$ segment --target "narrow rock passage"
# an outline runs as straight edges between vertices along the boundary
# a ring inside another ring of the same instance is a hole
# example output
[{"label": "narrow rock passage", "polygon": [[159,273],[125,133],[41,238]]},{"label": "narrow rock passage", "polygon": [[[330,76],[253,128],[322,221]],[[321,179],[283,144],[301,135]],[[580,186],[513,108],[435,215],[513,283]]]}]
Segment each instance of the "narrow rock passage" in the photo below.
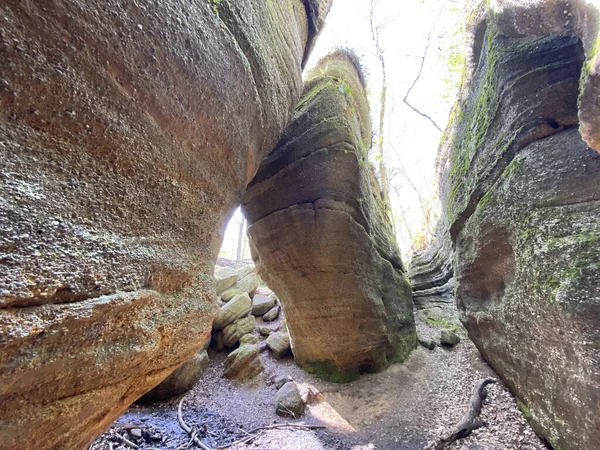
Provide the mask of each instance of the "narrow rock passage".
[{"label": "narrow rock passage", "polygon": [[[286,421],[275,414],[274,399],[277,390],[272,380],[289,374],[295,381],[313,384],[323,395],[323,401],[310,405],[303,419],[288,422],[326,425],[326,430],[269,430],[251,443],[235,445],[232,449],[297,450],[422,449],[426,444],[456,425],[467,408],[471,391],[478,380],[487,377],[497,378],[464,334],[461,342],[453,348],[436,347],[432,352],[420,346],[403,365],[393,365],[381,373],[364,375],[357,381],[345,385],[322,381],[298,368],[291,357],[276,362],[267,352],[263,354],[266,367],[265,376],[243,386],[222,377],[225,353],[212,353],[210,368],[184,400],[184,414],[188,422],[206,424],[203,440],[214,447],[232,442],[245,436],[244,430]],[[449,449],[498,449],[541,450],[547,448],[529,426],[506,387],[500,382],[489,386],[481,417],[486,425],[467,438],[450,445]],[[177,398],[169,402],[151,407],[133,407],[117,421],[113,428],[94,443],[90,450],[107,449],[114,430],[139,427],[146,436],[155,436],[156,442],[141,441],[140,449],[175,449],[189,440],[176,423]],[[417,322],[420,335],[439,339],[440,328]]]}]

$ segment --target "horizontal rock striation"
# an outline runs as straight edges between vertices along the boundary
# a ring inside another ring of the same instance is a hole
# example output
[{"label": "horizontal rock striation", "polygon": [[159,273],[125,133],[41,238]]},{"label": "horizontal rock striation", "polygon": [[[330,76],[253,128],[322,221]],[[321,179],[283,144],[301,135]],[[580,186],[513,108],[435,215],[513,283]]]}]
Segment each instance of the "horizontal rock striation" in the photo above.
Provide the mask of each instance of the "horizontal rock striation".
[{"label": "horizontal rock striation", "polygon": [[[532,425],[557,449],[600,448],[600,422],[596,413],[600,408],[600,296],[600,155],[583,141],[584,123],[580,128],[582,79],[589,53],[576,31],[557,31],[541,19],[548,16],[536,10],[506,8],[492,12],[476,25],[472,53],[478,56],[454,110],[441,155],[442,165],[441,191],[446,221],[454,247],[457,307],[469,335],[484,356],[515,393]],[[527,31],[513,25],[525,23],[527,18],[538,17],[538,28]]]},{"label": "horizontal rock striation", "polygon": [[322,377],[338,381],[346,381],[356,377],[360,372],[379,370],[390,362],[404,359],[416,345],[410,288],[402,263],[378,183],[366,156],[371,143],[369,111],[361,72],[354,57],[342,52],[338,52],[322,60],[306,82],[304,93],[294,116],[274,150],[264,159],[256,176],[249,186],[242,204],[249,226],[250,245],[260,275],[281,298],[291,338],[294,357],[300,365]]},{"label": "horizontal rock striation", "polygon": [[453,262],[453,250],[451,241],[444,221],[440,221],[435,237],[431,246],[412,257],[408,271],[408,275],[411,282],[415,310],[422,315],[424,320],[458,322],[458,314],[455,303],[454,294],[455,284]]},{"label": "horizontal rock striation", "polygon": [[222,230],[264,155],[274,145],[291,117],[302,90],[301,69],[331,1],[287,0],[274,2],[242,0],[198,1],[37,1],[5,0],[0,7],[0,295],[0,449],[84,448],[131,403],[199,351],[210,335],[211,322],[216,312],[213,268],[222,238]]}]

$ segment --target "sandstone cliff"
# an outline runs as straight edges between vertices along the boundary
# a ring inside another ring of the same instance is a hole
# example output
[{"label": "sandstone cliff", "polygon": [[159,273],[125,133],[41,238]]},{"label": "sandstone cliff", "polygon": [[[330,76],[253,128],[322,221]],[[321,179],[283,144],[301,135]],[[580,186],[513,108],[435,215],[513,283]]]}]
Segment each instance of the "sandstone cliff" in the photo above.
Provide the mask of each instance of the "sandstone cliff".
[{"label": "sandstone cliff", "polygon": [[296,362],[322,377],[338,381],[346,381],[356,377],[360,372],[380,370],[390,362],[404,359],[416,345],[410,290],[392,229],[376,178],[367,158],[371,137],[369,110],[361,71],[356,60],[349,54],[338,52],[321,61],[306,82],[304,92],[293,119],[275,148],[263,161],[243,200],[243,209],[249,223],[250,244],[259,273],[280,298],[283,304]]},{"label": "sandstone cliff", "polygon": [[[514,391],[532,425],[558,449],[600,448],[600,424],[596,411],[600,410],[600,299],[597,294],[600,287],[600,155],[585,144],[595,145],[593,135],[599,131],[586,113],[586,95],[595,81],[590,63],[593,57],[588,35],[593,9],[579,1],[557,9],[562,2],[542,2],[523,7],[507,1],[484,13],[474,25],[471,68],[442,146],[442,200],[445,206],[445,218],[454,247],[457,306],[470,336],[487,360]],[[592,99],[597,106],[597,92]]]},{"label": "sandstone cliff", "polygon": [[251,1],[247,0],[193,1],[37,1],[5,0],[0,7],[0,183],[0,449],[83,448],[139,396],[154,386],[205,344],[216,309],[212,273],[224,226],[267,150],[271,149],[290,118],[302,90],[301,69],[330,5],[328,0]]}]

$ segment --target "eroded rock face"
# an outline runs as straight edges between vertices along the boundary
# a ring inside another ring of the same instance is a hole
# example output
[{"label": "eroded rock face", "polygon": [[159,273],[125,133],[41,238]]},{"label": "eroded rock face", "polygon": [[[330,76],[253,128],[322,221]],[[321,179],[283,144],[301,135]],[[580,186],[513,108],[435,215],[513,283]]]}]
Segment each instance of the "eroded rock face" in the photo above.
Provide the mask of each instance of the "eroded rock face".
[{"label": "eroded rock face", "polygon": [[221,231],[264,155],[275,143],[291,116],[302,89],[301,68],[328,8],[330,1],[156,1],[118,2],[113,0],[30,2],[7,0],[0,7],[0,105],[0,309],[0,449],[84,448],[134,400],[154,386],[201,348],[208,338],[215,309],[213,267],[221,241]]},{"label": "eroded rock face", "polygon": [[578,98],[581,72],[586,56],[580,38],[566,33],[531,37],[526,33],[512,34],[505,31],[505,16],[494,16],[487,25],[476,70],[453,114],[450,151],[442,183],[447,222],[455,248],[456,299],[463,323],[482,354],[508,384],[527,410],[533,426],[557,449],[600,448],[600,422],[596,413],[600,408],[600,297],[600,155],[583,142],[578,125]]},{"label": "eroded rock face", "polygon": [[453,252],[452,243],[444,220],[439,224],[433,244],[422,252],[415,255],[411,260],[408,273],[412,288],[415,311],[426,321],[435,321],[458,322],[458,312],[455,305],[454,292],[455,282],[453,264]]},{"label": "eroded rock face", "polygon": [[581,40],[585,49],[586,59],[580,81],[579,107],[580,131],[582,136],[589,146],[600,152],[600,105],[597,100],[600,93],[600,4],[595,0],[530,0],[526,2],[519,0],[492,0],[490,4],[496,16],[495,20],[501,32],[506,35],[513,37],[554,35],[578,36]]},{"label": "eroded rock face", "polygon": [[297,363],[323,377],[343,381],[355,377],[362,371],[379,370],[391,361],[404,359],[416,344],[411,301],[411,294],[377,181],[367,159],[371,138],[369,111],[361,75],[351,57],[338,53],[323,60],[306,83],[305,90],[294,117],[276,147],[263,161],[244,198],[242,207],[249,224],[249,239],[258,272],[281,299],[292,341],[292,349]]}]

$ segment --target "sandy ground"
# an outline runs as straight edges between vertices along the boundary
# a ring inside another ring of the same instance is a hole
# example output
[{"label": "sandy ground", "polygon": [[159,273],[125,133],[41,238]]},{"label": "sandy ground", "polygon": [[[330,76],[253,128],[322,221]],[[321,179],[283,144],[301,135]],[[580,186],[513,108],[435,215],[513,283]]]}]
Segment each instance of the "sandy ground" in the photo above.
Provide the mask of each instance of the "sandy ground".
[{"label": "sandy ground", "polygon": [[[276,429],[263,431],[251,442],[234,445],[231,449],[298,450],[420,449],[456,425],[467,408],[472,390],[479,379],[496,376],[482,359],[473,344],[465,336],[455,348],[416,349],[404,364],[393,365],[381,373],[364,375],[357,381],[345,385],[325,382],[297,368],[291,357],[276,361],[266,352],[262,354],[266,368],[264,375],[247,384],[238,384],[222,378],[225,354],[212,351],[210,367],[193,389],[185,397],[183,408],[185,420],[199,430],[198,437],[211,447],[225,446],[248,436],[247,431],[257,427],[288,422],[321,425],[327,428],[318,430]],[[489,386],[481,417],[486,425],[467,438],[451,445],[449,449],[488,450],[541,450],[547,448],[531,429],[517,407],[516,402],[506,387],[499,382]],[[89,448],[95,450],[132,448],[118,439],[116,434],[125,437],[143,449],[169,449],[186,448],[189,438],[179,427],[176,417],[179,399],[149,407],[133,406],[102,436]],[[323,394],[320,402],[311,405],[301,420],[287,420],[275,415],[274,398],[276,391],[274,379],[288,374],[296,381],[312,384]],[[440,329],[418,323],[420,335],[439,337]]]}]

